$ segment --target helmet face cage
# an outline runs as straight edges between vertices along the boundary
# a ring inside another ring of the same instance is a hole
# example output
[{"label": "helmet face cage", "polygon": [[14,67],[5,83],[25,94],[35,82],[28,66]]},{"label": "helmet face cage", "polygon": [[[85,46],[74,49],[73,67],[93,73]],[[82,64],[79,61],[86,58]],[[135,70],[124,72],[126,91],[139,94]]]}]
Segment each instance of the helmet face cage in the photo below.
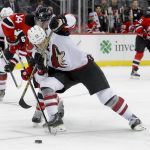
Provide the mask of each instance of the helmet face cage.
[{"label": "helmet face cage", "polygon": [[42,7],[42,6],[38,8],[35,14],[35,18],[39,21],[44,22],[44,21],[48,21],[51,17],[53,13],[52,14],[52,9],[51,11],[49,7]]}]

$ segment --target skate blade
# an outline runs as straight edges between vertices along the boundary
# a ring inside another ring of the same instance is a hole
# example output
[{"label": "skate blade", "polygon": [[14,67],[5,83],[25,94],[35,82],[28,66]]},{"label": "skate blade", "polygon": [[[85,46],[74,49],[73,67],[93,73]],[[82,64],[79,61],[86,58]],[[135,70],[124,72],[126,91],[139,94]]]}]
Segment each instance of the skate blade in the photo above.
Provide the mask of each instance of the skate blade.
[{"label": "skate blade", "polygon": [[36,128],[40,126],[42,124],[40,123],[33,123],[33,127]]},{"label": "skate blade", "polygon": [[140,124],[136,126],[135,126],[133,130],[136,131],[142,131],[147,129],[141,124]]},{"label": "skate blade", "polygon": [[64,125],[60,125],[56,127],[50,127],[50,133],[54,135],[61,133],[66,131],[66,127],[65,129]]},{"label": "skate blade", "polygon": [[130,79],[140,79],[140,77],[136,76],[130,76]]},{"label": "skate blade", "polygon": [[50,127],[46,125],[48,124],[44,124],[43,127],[44,128],[46,132],[48,132],[53,135],[55,135],[66,131],[66,129],[64,125],[63,124],[56,127]]}]

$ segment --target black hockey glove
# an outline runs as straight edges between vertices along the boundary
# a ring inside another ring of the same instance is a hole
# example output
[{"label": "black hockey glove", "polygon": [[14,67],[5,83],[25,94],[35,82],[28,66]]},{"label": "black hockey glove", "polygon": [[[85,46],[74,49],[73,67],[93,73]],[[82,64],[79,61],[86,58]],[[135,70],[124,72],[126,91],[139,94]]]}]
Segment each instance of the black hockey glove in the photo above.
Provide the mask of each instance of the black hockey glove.
[{"label": "black hockey glove", "polygon": [[53,30],[57,28],[59,24],[57,17],[53,17],[50,22],[49,25],[50,29]]},{"label": "black hockey glove", "polygon": [[12,72],[14,70],[15,66],[15,64],[10,62],[10,64],[9,62],[6,66],[5,64],[4,70],[7,72]]},{"label": "black hockey glove", "polygon": [[38,73],[39,75],[43,75],[43,74],[47,73],[47,69],[44,64],[44,59],[41,54],[37,53],[35,53],[34,60],[35,60],[35,64],[37,64]]},{"label": "black hockey glove", "polygon": [[49,25],[50,29],[51,29],[56,32],[60,31],[66,24],[67,26],[67,22],[66,19],[64,15],[61,15],[57,17],[53,17],[51,20]]},{"label": "black hockey glove", "polygon": [[13,58],[9,60],[8,64],[5,65],[4,70],[7,72],[12,72],[13,71],[15,67],[18,62],[15,58]]},{"label": "black hockey glove", "polygon": [[43,65],[44,63],[44,59],[40,53],[35,53],[34,60],[37,65]]}]

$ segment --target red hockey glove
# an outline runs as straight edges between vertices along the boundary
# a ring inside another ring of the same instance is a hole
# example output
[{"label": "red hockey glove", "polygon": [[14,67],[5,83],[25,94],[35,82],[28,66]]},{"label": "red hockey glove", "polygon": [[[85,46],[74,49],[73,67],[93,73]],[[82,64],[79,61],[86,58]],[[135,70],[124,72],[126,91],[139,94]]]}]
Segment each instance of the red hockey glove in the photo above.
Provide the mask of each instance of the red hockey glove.
[{"label": "red hockey glove", "polygon": [[21,70],[21,76],[23,80],[27,81],[29,78],[32,72],[33,68],[29,66],[29,67],[24,70]]}]

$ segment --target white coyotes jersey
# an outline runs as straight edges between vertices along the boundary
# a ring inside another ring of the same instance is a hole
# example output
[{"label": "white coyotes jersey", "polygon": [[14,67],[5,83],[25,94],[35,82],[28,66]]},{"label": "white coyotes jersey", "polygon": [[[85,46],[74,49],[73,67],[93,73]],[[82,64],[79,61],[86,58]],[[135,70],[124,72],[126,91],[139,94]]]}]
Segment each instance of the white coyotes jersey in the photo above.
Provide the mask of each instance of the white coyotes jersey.
[{"label": "white coyotes jersey", "polygon": [[4,37],[4,34],[1,26],[2,22],[0,19],[0,37]]},{"label": "white coyotes jersey", "polygon": [[71,36],[61,36],[54,33],[53,34],[50,40],[48,50],[49,50],[48,57],[48,65],[51,67],[55,68],[59,70],[65,71],[69,71],[80,68],[88,63],[87,54],[79,49],[73,42],[70,37]]}]

